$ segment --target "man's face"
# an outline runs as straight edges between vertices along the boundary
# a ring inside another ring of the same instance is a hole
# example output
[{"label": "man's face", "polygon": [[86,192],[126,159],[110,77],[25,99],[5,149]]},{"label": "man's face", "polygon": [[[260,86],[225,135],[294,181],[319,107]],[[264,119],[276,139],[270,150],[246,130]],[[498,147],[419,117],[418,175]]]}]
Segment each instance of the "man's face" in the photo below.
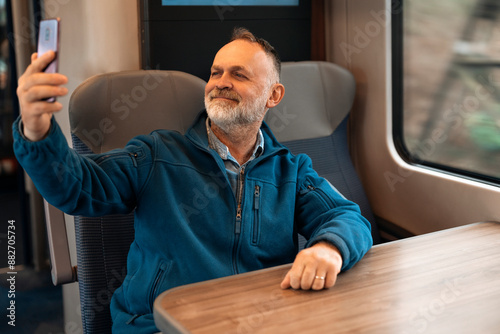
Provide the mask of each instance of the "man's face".
[{"label": "man's face", "polygon": [[216,55],[211,70],[211,76],[205,88],[205,105],[210,119],[225,132],[229,132],[233,129],[249,124],[262,121],[267,109],[267,101],[271,93],[271,84],[270,79],[273,69],[272,61],[257,43],[252,43],[245,40],[237,40],[225,45]]}]

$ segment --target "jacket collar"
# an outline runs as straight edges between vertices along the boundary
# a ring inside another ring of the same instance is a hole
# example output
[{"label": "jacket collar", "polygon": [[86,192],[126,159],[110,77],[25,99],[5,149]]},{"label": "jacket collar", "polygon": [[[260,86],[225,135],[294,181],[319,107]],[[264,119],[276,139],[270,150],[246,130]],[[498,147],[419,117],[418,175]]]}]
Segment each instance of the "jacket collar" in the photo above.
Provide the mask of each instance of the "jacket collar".
[{"label": "jacket collar", "polygon": [[[186,137],[202,150],[208,151],[209,149],[208,136],[206,128],[206,124],[207,114],[205,110],[199,114],[194,124],[190,127],[186,133]],[[264,139],[264,148],[265,146],[264,154],[260,157],[262,158],[273,155],[277,153],[282,150],[289,151],[286,147],[278,142],[268,125],[263,121],[261,128]]]}]

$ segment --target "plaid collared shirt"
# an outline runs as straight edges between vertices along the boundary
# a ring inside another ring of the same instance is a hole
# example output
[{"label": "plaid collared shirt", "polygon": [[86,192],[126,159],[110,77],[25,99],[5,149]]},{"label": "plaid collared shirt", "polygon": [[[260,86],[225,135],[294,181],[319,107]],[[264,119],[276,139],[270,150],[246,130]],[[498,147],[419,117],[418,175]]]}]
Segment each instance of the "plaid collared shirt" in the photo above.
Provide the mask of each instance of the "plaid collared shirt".
[{"label": "plaid collared shirt", "polygon": [[207,117],[206,125],[208,137],[209,147],[217,152],[224,162],[228,178],[230,182],[233,191],[236,197],[239,192],[239,182],[238,182],[240,173],[244,170],[248,163],[262,154],[264,150],[264,140],[262,132],[259,128],[257,139],[252,156],[250,157],[248,161],[241,165],[237,161],[230,153],[228,147],[221,142],[215,134],[211,131],[210,126],[210,121]]}]

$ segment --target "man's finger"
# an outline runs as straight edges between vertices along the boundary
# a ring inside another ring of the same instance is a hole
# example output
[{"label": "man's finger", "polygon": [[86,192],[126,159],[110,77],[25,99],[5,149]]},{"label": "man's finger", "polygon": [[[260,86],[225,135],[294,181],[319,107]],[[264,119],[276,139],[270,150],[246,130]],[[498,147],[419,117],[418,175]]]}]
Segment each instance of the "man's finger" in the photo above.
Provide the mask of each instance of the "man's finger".
[{"label": "man's finger", "polygon": [[27,68],[25,73],[27,74],[31,74],[39,72],[43,72],[44,69],[55,59],[56,55],[54,51],[49,51],[39,56],[36,53],[32,54],[31,58],[32,62]]},{"label": "man's finger", "polygon": [[[35,101],[52,96],[62,96],[67,94],[67,89],[59,86],[66,84],[68,81],[67,77],[61,74],[56,73],[52,74],[42,73],[33,73],[35,74],[21,76],[18,83],[17,93],[20,99],[28,102]],[[37,97],[40,94],[45,94],[45,90],[51,90],[48,95]]]},{"label": "man's finger", "polygon": [[327,289],[332,287],[335,285],[338,274],[337,272],[333,272],[328,274],[327,275],[325,280],[325,284],[324,288],[328,288]]},{"label": "man's finger", "polygon": [[34,85],[27,88],[25,86],[25,92],[23,98],[23,102],[32,103],[39,102],[39,101],[43,102],[43,98],[44,99],[51,97],[58,97],[66,95],[68,93],[68,89],[64,87],[55,86],[47,85]]},{"label": "man's finger", "polygon": [[314,284],[316,271],[316,266],[307,266],[303,271],[301,277],[301,281],[300,288],[303,290],[307,290],[311,289],[312,285]]},{"label": "man's finger", "polygon": [[290,282],[290,271],[288,271],[286,275],[282,281],[280,286],[281,286],[282,289],[287,289],[291,287]]},{"label": "man's finger", "polygon": [[38,72],[40,73],[35,73],[31,75],[24,80],[24,89],[26,90],[36,85],[50,85],[57,86],[65,84],[69,81],[66,76],[62,74],[56,73],[48,73]]},{"label": "man's finger", "polygon": [[324,272],[317,271],[311,288],[314,290],[321,290],[325,288],[327,274]]},{"label": "man's finger", "polygon": [[[62,110],[63,107],[61,103],[57,102],[57,101],[52,103],[43,101],[39,101],[32,104],[31,109],[31,113],[25,117],[38,117],[44,114],[51,114],[58,111]],[[23,113],[22,110],[21,113]]]},{"label": "man's finger", "polygon": [[298,261],[297,260],[293,263],[292,267],[287,274],[284,280],[286,284],[289,288],[290,287],[294,289],[299,289],[301,288],[301,284],[303,268],[302,264]]}]

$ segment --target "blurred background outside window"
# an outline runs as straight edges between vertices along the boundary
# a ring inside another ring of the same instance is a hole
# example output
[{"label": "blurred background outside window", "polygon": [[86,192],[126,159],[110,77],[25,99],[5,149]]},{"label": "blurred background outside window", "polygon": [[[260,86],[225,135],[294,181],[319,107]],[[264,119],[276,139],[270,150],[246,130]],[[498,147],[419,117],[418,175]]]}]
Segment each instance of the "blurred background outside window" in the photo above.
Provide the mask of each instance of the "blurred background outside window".
[{"label": "blurred background outside window", "polygon": [[428,162],[494,178],[500,179],[500,0],[405,0],[403,18],[403,94],[404,98],[403,119],[404,143],[413,161]]}]

